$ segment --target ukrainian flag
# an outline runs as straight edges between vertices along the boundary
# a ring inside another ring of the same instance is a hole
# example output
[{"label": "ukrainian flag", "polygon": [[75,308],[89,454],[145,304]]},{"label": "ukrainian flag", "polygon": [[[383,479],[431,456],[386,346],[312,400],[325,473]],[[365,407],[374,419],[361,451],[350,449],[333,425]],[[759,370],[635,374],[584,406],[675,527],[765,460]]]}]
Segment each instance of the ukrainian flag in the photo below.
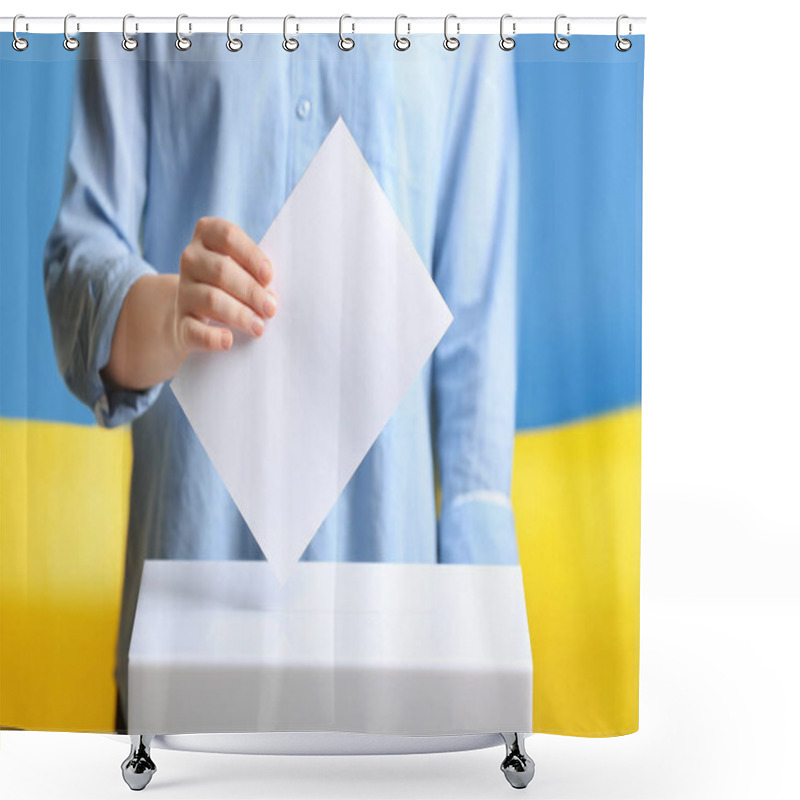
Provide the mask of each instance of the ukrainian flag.
[{"label": "ukrainian flag", "polygon": [[[131,453],[129,432],[100,430],[90,412],[68,392],[57,370],[44,294],[42,252],[60,200],[69,125],[75,58],[56,60],[61,45],[56,36],[36,36],[28,50],[19,54],[12,49],[9,35],[0,36],[0,104],[4,109],[0,119],[0,349],[0,725],[40,730],[113,731],[116,693],[113,671],[125,547]],[[36,61],[35,52],[44,50],[48,60]]]},{"label": "ukrainian flag", "polygon": [[[644,37],[636,36],[628,54],[616,51],[613,36],[574,36],[569,51],[558,53],[547,35],[518,37],[516,49],[522,151],[519,295],[520,306],[517,435],[512,494],[517,523],[534,660],[534,730],[584,736],[610,736],[634,732],[638,726],[641,290],[641,131]],[[36,37],[36,47],[17,54],[2,35],[0,70],[0,231],[3,245],[0,255],[0,725],[41,730],[106,731],[114,729],[114,652],[123,571],[131,454],[128,430],[100,431],[88,410],[68,393],[56,369],[44,297],[41,255],[61,194],[75,58],[59,58],[59,37]],[[35,61],[31,51],[47,48],[47,61]]]},{"label": "ukrainian flag", "polygon": [[584,736],[612,736],[635,732],[638,728],[640,504],[642,96],[644,36],[634,36],[630,52],[617,51],[614,36],[572,36],[569,50],[558,53],[548,35],[517,38],[517,69],[522,157],[520,234],[517,432],[512,493],[525,586],[534,665],[534,731]]}]

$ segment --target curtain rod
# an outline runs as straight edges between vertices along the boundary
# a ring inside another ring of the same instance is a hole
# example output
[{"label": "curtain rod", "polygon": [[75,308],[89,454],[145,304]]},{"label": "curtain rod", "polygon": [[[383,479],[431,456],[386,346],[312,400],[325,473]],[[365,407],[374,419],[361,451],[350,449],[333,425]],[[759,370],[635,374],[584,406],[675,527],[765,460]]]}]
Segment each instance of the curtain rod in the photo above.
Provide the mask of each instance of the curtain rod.
[{"label": "curtain rod", "polygon": [[[612,35],[616,33],[617,17],[577,17],[561,16],[559,23],[560,35],[588,34],[601,35]],[[506,16],[504,31],[509,35],[544,33],[554,34],[554,17],[520,17]],[[93,32],[122,32],[122,17],[86,17],[69,15],[69,33]],[[347,17],[343,24],[345,33],[376,33],[395,34],[395,17]],[[232,31],[239,33],[284,33],[284,17],[243,17],[236,18],[232,24]],[[499,33],[500,15],[496,17],[453,17],[449,23],[458,35]],[[340,29],[339,17],[312,17],[298,16],[291,19],[290,30],[294,33],[338,33]],[[182,34],[203,33],[227,33],[228,17],[199,17],[187,15],[180,20]],[[64,33],[65,17],[51,17],[21,16],[17,23],[17,33]],[[128,18],[127,34],[165,32],[176,32],[176,17],[133,17]],[[402,17],[399,22],[400,34],[443,34],[444,17]],[[645,17],[629,17],[622,21],[622,35],[644,34]],[[13,17],[0,17],[0,31],[11,32],[13,28]]]}]

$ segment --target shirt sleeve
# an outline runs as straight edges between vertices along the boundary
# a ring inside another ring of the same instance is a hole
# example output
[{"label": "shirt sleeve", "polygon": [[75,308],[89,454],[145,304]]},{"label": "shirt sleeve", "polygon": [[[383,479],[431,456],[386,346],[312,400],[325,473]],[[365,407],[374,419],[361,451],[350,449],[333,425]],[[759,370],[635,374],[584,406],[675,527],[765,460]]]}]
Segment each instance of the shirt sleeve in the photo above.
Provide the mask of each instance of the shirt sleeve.
[{"label": "shirt sleeve", "polygon": [[509,498],[515,429],[516,358],[516,282],[518,175],[518,145],[513,60],[496,48],[499,58],[485,50],[473,58],[456,77],[449,114],[439,206],[433,270],[434,279],[455,318],[433,355],[433,390],[436,448],[441,497],[438,537],[439,561],[446,563],[519,564],[515,522]]},{"label": "shirt sleeve", "polygon": [[161,384],[144,391],[123,390],[105,385],[100,373],[108,363],[115,326],[127,292],[140,277],[156,272],[140,255],[139,235],[147,187],[147,60],[136,51],[124,52],[113,34],[90,34],[83,38],[73,103],[71,139],[68,150],[63,193],[58,214],[45,246],[43,260],[45,290],[58,368],[69,389],[92,409],[99,424],[108,428],[128,422],[150,406],[161,389]]}]

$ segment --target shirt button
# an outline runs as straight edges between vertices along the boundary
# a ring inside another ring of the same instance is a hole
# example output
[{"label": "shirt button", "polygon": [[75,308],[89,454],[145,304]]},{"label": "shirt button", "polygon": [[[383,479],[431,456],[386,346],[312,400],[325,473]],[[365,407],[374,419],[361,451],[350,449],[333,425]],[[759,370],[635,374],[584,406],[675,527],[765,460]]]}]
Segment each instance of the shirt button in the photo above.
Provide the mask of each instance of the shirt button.
[{"label": "shirt button", "polygon": [[297,116],[301,119],[306,119],[309,115],[311,108],[311,102],[307,99],[303,99],[298,102],[296,109]]}]

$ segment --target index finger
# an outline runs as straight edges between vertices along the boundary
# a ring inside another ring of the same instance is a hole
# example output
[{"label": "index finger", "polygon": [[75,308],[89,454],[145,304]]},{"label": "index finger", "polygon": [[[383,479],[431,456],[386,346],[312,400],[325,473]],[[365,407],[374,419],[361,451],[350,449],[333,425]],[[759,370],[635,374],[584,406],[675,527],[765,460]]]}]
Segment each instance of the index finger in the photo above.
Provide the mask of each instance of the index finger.
[{"label": "index finger", "polygon": [[218,253],[231,257],[264,286],[271,281],[273,274],[271,263],[252,239],[240,228],[233,222],[221,218],[203,217],[197,224],[196,232],[205,247]]}]

